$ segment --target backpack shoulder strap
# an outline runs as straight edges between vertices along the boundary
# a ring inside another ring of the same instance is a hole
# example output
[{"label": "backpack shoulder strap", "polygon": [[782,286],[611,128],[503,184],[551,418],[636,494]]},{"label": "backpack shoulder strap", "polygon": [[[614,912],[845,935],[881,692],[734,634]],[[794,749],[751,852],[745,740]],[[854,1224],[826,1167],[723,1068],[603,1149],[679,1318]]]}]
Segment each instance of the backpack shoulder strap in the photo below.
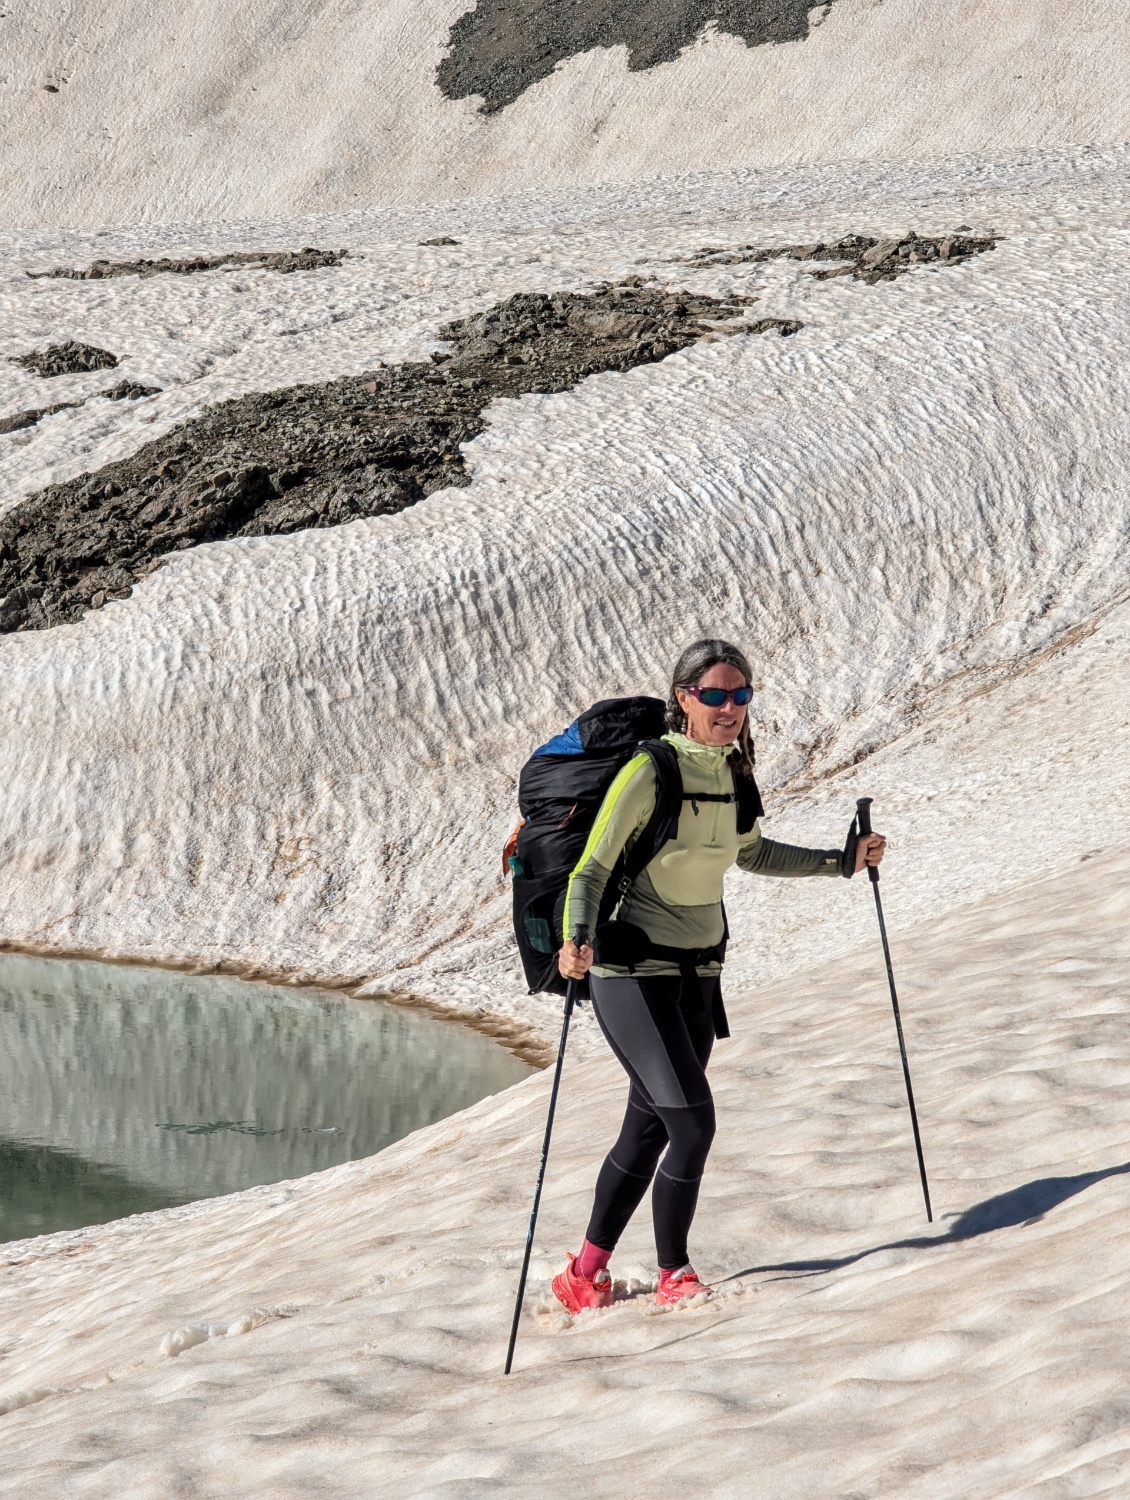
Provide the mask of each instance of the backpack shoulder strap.
[{"label": "backpack shoulder strap", "polygon": [[[624,860],[616,882],[617,900],[622,899],[645,868],[669,840],[676,835],[685,794],[676,751],[667,742],[658,739],[641,741],[638,748],[652,760],[656,775],[656,802],[652,815]],[[765,813],[756,780],[732,768],[734,789],[732,794],[699,796],[700,801],[736,801],[737,833],[742,834],[750,832],[756,820]]]},{"label": "backpack shoulder strap", "polygon": [[660,850],[677,832],[683,797],[682,779],[675,750],[668,743],[656,739],[640,741],[639,750],[652,760],[656,776],[656,800],[652,815],[624,860],[618,883],[618,893],[621,898]]}]

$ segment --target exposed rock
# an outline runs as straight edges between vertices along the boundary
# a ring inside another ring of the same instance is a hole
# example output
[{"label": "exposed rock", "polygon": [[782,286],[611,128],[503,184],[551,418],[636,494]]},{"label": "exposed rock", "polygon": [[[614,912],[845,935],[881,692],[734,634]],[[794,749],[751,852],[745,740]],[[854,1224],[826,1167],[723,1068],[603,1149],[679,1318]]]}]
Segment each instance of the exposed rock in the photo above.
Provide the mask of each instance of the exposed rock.
[{"label": "exposed rock", "polygon": [[742,331],[754,334],[776,332],[783,337],[789,337],[799,331],[804,326],[799,320],[774,317],[767,317],[762,319],[752,320],[743,327]]},{"label": "exposed rock", "polygon": [[25,272],[32,279],[56,278],[80,280],[94,280],[136,275],[146,277],[164,274],[190,274],[228,268],[265,269],[288,274],[298,271],[338,267],[350,252],[345,249],[333,251],[307,247],[298,252],[233,252],[228,254],[185,258],[146,259],[124,262],[98,260],[85,269],[71,268],[56,268],[39,272]]},{"label": "exposed rock", "polygon": [[160,393],[161,388],[124,380],[113,387],[97,394],[109,400],[113,401],[142,399]]},{"label": "exposed rock", "polygon": [[448,236],[437,236],[432,238],[422,240],[417,243],[422,246],[456,246],[461,242]]},{"label": "exposed rock", "polygon": [[0,419],[0,436],[29,428],[37,424],[42,418],[63,410],[78,407],[85,403],[82,401],[58,403],[41,408],[23,410]]},{"label": "exposed rock", "polygon": [[119,361],[117,356],[101,348],[72,341],[20,356],[10,356],[9,361],[33,372],[41,377],[48,378],[75,373],[82,373],[117,367]]},{"label": "exposed rock", "polygon": [[921,265],[931,263],[955,264],[991,250],[999,243],[999,236],[978,236],[957,232],[944,236],[921,236],[911,229],[904,238],[879,240],[866,235],[848,235],[836,241],[768,248],[746,245],[731,249],[706,246],[690,257],[677,258],[681,262],[702,265],[733,265],[781,259],[841,262],[834,267],[814,272],[816,279],[825,280],[847,275],[871,284],[892,280]]},{"label": "exposed rock", "polygon": [[593,294],[519,294],[481,313],[450,323],[442,331],[450,346],[428,359],[327,382],[244,396],[219,404],[121,461],[38,493],[0,520],[0,632],[43,627],[79,618],[96,597],[121,597],[161,556],[205,542],[333,526],[356,518],[396,512],[444,486],[469,483],[459,447],[484,430],[484,409],[497,397],[566,390],[597,371],[624,371],[662,358],[698,340],[734,332],[794,333],[799,325],[781,318],[734,324],[751,299],[716,300],[705,295],[655,290],[635,283],[601,288]]},{"label": "exposed rock", "polygon": [[[91,396],[75,401],[57,403],[41,408],[24,410],[0,419],[0,435],[6,434],[32,427],[38,423],[42,418],[63,410],[79,408],[95,397]],[[160,393],[160,389],[124,380],[109,389],[95,394],[111,401],[139,399]]]},{"label": "exposed rock", "polygon": [[[437,85],[451,99],[480,95],[482,113],[494,113],[517,99],[528,87],[551,74],[560,61],[599,48],[627,47],[629,69],[642,70],[673,60],[713,23],[721,31],[742,39],[749,46],[800,40],[809,36],[812,0],[479,0],[451,26],[449,52],[437,69]],[[834,0],[825,0],[819,20],[823,20]]]}]

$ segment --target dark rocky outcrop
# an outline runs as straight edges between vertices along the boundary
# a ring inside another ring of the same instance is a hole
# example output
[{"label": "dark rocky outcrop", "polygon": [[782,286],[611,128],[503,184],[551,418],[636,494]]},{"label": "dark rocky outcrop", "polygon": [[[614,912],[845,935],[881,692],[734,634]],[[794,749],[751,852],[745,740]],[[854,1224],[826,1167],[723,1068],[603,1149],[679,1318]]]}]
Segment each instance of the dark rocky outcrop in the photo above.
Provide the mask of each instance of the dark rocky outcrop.
[{"label": "dark rocky outcrop", "polygon": [[715,322],[742,315],[749,299],[717,300],[701,294],[653,290],[635,279],[635,284],[601,288],[592,294],[522,294],[443,328],[450,351],[415,362],[330,381],[244,396],[219,404],[121,461],[38,493],[0,520],[0,632],[39,628],[79,618],[85,610],[124,594],[164,555],[206,542],[332,526],[361,517],[397,512],[444,486],[468,483],[459,446],[483,431],[485,407],[496,398],[569,389],[591,374],[647,365],[718,331],[792,334],[800,324],[770,317],[720,330]]},{"label": "dark rocky outcrop", "polygon": [[286,274],[298,271],[320,269],[339,266],[349,253],[346,249],[327,251],[308,246],[300,251],[274,252],[233,252],[228,254],[182,258],[148,259],[118,262],[98,260],[85,269],[61,267],[39,272],[25,272],[32,279],[50,279],[95,280],[131,276],[149,277],[164,274],[190,274],[228,268],[266,269]]},{"label": "dark rocky outcrop", "polygon": [[776,259],[838,262],[833,267],[813,272],[816,279],[825,280],[847,275],[871,284],[892,280],[923,265],[934,263],[953,265],[994,249],[1000,238],[959,232],[943,236],[922,236],[911,230],[904,237],[883,239],[855,234],[834,241],[770,248],[747,245],[729,249],[722,247],[705,247],[689,257],[678,258],[678,262],[699,265],[731,265],[763,262]]},{"label": "dark rocky outcrop", "polygon": [[752,46],[805,39],[809,33],[813,0],[480,0],[456,21],[450,32],[449,51],[437,70],[437,85],[449,99],[482,96],[481,112],[490,114],[515,101],[529,86],[550,75],[560,61],[598,48],[627,47],[629,69],[640,71],[674,59],[712,24]]},{"label": "dark rocky outcrop", "polygon": [[98,397],[113,401],[142,399],[160,393],[161,388],[127,380],[122,380],[115,386],[104,391],[97,393]]},{"label": "dark rocky outcrop", "polygon": [[42,408],[25,409],[9,415],[0,419],[0,436],[35,426],[43,418],[63,410],[79,407],[85,403],[82,401],[56,403]]},{"label": "dark rocky outcrop", "polygon": [[101,348],[72,341],[20,356],[10,356],[8,361],[22,367],[41,377],[50,378],[75,373],[83,373],[117,367],[119,361],[117,356]]}]

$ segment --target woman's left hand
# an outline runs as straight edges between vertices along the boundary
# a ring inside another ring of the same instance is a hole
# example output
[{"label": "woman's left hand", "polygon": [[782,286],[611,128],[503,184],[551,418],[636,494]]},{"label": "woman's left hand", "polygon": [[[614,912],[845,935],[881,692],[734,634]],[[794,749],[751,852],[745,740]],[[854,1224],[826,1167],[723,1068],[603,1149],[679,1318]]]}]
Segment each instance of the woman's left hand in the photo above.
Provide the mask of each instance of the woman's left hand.
[{"label": "woman's left hand", "polygon": [[867,865],[876,866],[880,864],[884,856],[886,844],[886,837],[877,833],[871,833],[858,839],[856,850],[855,867],[855,873],[860,873]]}]

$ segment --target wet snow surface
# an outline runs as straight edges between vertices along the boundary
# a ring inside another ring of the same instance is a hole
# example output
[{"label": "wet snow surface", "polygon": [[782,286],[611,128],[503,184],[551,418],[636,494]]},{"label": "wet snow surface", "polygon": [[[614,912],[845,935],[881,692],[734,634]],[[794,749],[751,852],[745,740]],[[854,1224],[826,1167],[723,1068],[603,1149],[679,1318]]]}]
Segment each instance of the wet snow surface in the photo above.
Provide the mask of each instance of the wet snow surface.
[{"label": "wet snow surface", "polygon": [[[892,840],[883,886],[938,1223],[925,1225],[870,894],[862,883],[733,881],[728,991],[734,1034],[711,1063],[721,1123],[691,1244],[698,1270],[721,1289],[705,1306],[657,1314],[646,1299],[651,1231],[642,1212],[612,1264],[624,1296],[607,1314],[570,1320],[548,1301],[548,1278],[582,1234],[594,1175],[622,1104],[623,1078],[584,1013],[571,1049],[514,1377],[499,1374],[550,1082],[544,1074],[371,1158],[296,1182],[8,1249],[0,1327],[5,1456],[0,1492],[411,1495],[697,1493],[810,1497],[1076,1496],[1125,1490],[1130,896],[1127,828],[1130,657],[1127,312],[1130,152],[1112,148],[913,166],[709,175],[502,203],[266,225],[8,237],[1,296],[13,353],[71,338],[117,351],[124,375],[166,388],[138,403],[93,400],[1,438],[6,504],[131,452],[218,399],[429,356],[441,325],[519,291],[577,291],[642,273],[664,288],[758,298],[750,312],[804,324],[792,339],[733,336],[562,392],[497,401],[463,456],[472,482],[394,514],[287,537],[238,539],[190,550],[82,623],[0,640],[4,939],[43,947],[173,957],[413,991],[478,1020],[556,1034],[557,1006],[523,996],[507,934],[507,892],[496,873],[522,758],[596,696],[659,689],[674,647],[707,628],[736,636],[756,660],[759,755],[773,836],[836,843],[860,794]],[[805,261],[696,263],[700,250],[953,232],[1001,237],[993,253],[882,283],[816,279]],[[250,271],[86,282],[28,280],[25,268],[306,243],[348,246],[340,267],[290,277]],[[24,409],[34,376],[0,363],[3,411]],[[61,401],[90,394],[96,373],[54,379]]]}]

